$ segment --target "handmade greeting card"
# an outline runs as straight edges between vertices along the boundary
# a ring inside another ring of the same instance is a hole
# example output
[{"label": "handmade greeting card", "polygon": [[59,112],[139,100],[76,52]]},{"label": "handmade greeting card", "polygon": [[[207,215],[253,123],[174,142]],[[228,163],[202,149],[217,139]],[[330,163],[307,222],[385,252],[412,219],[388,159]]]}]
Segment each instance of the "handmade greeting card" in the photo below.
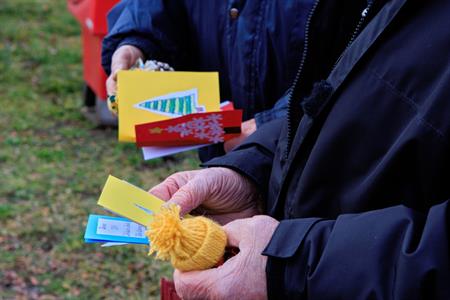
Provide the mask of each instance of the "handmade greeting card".
[{"label": "handmade greeting card", "polygon": [[150,72],[139,70],[131,70],[127,71],[119,71],[117,80],[118,84],[117,93],[119,124],[119,141],[128,142],[135,142],[135,125],[140,124],[159,121],[182,116],[187,114],[219,111],[220,107],[219,82],[217,72]]},{"label": "handmade greeting card", "polygon": [[98,201],[99,205],[112,212],[142,225],[147,226],[149,222],[152,218],[154,213],[159,212],[161,207],[165,202],[145,191],[125,181],[119,179],[111,175],[109,175]]},{"label": "handmade greeting card", "polygon": [[236,137],[240,135],[241,131],[242,110],[232,110],[228,111],[205,113],[195,113],[167,120],[142,124],[135,126],[136,132],[136,143],[138,147],[149,146],[183,146],[190,145],[209,144],[223,142]]},{"label": "handmade greeting card", "polygon": [[[172,155],[178,153],[192,150],[207,146],[211,144],[209,141],[208,143],[183,146],[169,146],[171,147],[163,146],[146,146],[142,147],[143,157],[144,155],[144,160],[148,160],[169,155]],[[225,101],[220,104],[220,109],[222,112],[227,111],[232,111],[235,109],[233,103],[229,101]],[[233,127],[241,125],[241,123],[239,125],[235,124]]]}]

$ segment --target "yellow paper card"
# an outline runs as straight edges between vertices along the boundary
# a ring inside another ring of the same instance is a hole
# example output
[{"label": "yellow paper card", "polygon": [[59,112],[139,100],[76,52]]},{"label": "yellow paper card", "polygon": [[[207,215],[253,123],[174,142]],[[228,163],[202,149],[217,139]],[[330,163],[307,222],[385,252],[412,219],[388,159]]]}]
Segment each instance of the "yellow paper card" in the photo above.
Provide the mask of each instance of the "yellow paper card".
[{"label": "yellow paper card", "polygon": [[99,205],[102,206],[108,210],[142,225],[147,226],[152,217],[152,213],[159,213],[161,206],[166,202],[133,185],[125,181],[119,179],[111,175],[109,175],[98,202]]},{"label": "yellow paper card", "polygon": [[117,93],[119,125],[118,136],[119,141],[128,142],[135,142],[135,125],[145,123],[164,120],[192,113],[220,111],[219,81],[217,72],[153,72],[138,70],[119,71],[117,80],[118,84]]}]

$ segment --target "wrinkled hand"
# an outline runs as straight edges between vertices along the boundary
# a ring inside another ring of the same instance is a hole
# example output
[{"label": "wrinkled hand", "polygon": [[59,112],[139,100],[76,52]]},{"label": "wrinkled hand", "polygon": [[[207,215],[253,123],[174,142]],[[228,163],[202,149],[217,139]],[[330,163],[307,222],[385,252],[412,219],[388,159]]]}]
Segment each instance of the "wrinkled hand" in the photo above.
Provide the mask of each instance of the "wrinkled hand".
[{"label": "wrinkled hand", "polygon": [[225,142],[224,144],[224,148],[225,152],[228,152],[240,144],[257,129],[255,119],[251,119],[242,123],[241,130],[241,135],[237,137]]},{"label": "wrinkled hand", "polygon": [[181,216],[196,209],[195,213],[205,215],[215,220],[221,224],[225,224],[235,219],[251,217],[259,213],[258,205],[259,193],[254,185],[250,180],[230,169],[224,168],[210,168],[206,169],[181,172],[174,174],[161,183],[150,190],[149,192],[159,198],[169,203],[178,204],[181,208]]},{"label": "wrinkled hand", "polygon": [[108,78],[106,82],[106,87],[108,95],[115,95],[117,88],[117,72],[120,70],[127,70],[131,68],[136,62],[139,58],[143,58],[144,56],[141,50],[133,46],[129,45],[123,45],[117,49],[114,53],[112,57],[111,68],[111,74]]},{"label": "wrinkled hand", "polygon": [[220,267],[203,271],[181,272],[176,270],[174,274],[175,287],[178,294],[184,299],[267,299],[267,293],[265,269],[268,258],[261,254],[271,238],[275,230],[278,225],[278,221],[270,217],[261,215],[248,219],[243,219],[234,221],[223,227],[227,234],[228,244],[234,247],[238,247],[240,251],[237,255],[228,260]]}]

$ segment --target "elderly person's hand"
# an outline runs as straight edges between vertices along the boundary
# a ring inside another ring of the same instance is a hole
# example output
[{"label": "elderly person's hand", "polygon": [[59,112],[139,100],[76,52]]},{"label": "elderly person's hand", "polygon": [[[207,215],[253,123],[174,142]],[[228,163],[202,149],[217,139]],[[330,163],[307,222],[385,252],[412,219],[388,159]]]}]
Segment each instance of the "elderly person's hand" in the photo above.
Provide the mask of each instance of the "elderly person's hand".
[{"label": "elderly person's hand", "polygon": [[117,49],[114,53],[112,57],[111,68],[111,73],[106,82],[106,87],[108,95],[115,95],[117,88],[117,72],[121,70],[127,70],[131,68],[136,62],[139,58],[143,58],[144,56],[141,50],[136,47],[129,45],[123,45]]},{"label": "elderly person's hand", "polygon": [[175,287],[178,294],[184,299],[267,299],[267,293],[265,269],[267,260],[261,253],[265,248],[278,225],[278,221],[268,216],[255,216],[252,218],[233,221],[223,227],[227,234],[228,245],[239,248],[239,253],[225,262],[222,266],[204,271],[181,272],[176,270],[174,274]]},{"label": "elderly person's hand", "polygon": [[205,215],[215,220],[221,224],[225,224],[236,219],[250,217],[262,212],[258,209],[260,196],[255,185],[247,178],[230,169],[224,168],[210,168],[206,169],[181,172],[174,174],[161,183],[150,190],[149,192],[161,199],[170,203],[176,204],[181,207],[181,216],[195,209],[197,210],[193,213]]}]

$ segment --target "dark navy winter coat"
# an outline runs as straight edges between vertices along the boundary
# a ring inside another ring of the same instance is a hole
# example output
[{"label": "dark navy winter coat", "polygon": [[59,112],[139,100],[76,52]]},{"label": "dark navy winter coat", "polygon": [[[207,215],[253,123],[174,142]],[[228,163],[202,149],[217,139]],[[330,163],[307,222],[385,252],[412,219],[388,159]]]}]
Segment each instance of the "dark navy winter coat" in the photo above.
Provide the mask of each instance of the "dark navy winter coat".
[{"label": "dark navy winter coat", "polygon": [[281,221],[264,253],[268,256],[267,275],[268,296],[273,299],[450,299],[450,45],[450,1],[434,0],[387,0],[361,1],[320,0],[315,4],[308,26],[307,52],[290,98],[288,120],[274,121],[263,126],[238,148],[224,156],[210,161],[206,166],[226,166],[251,178],[266,197],[266,213]]},{"label": "dark navy winter coat", "polygon": [[[244,119],[250,119],[257,113],[272,109],[277,101],[283,96],[291,84],[301,58],[306,17],[314,0],[290,0],[240,0],[236,1],[216,0],[201,1],[195,0],[123,0],[108,15],[109,33],[103,41],[103,66],[109,74],[112,55],[119,45],[129,44],[140,48],[146,57],[167,62],[177,70],[220,71],[220,82],[221,100],[232,100],[236,107],[244,109]],[[287,101],[283,99],[275,110],[259,114],[255,120],[260,124],[284,115]]]}]

